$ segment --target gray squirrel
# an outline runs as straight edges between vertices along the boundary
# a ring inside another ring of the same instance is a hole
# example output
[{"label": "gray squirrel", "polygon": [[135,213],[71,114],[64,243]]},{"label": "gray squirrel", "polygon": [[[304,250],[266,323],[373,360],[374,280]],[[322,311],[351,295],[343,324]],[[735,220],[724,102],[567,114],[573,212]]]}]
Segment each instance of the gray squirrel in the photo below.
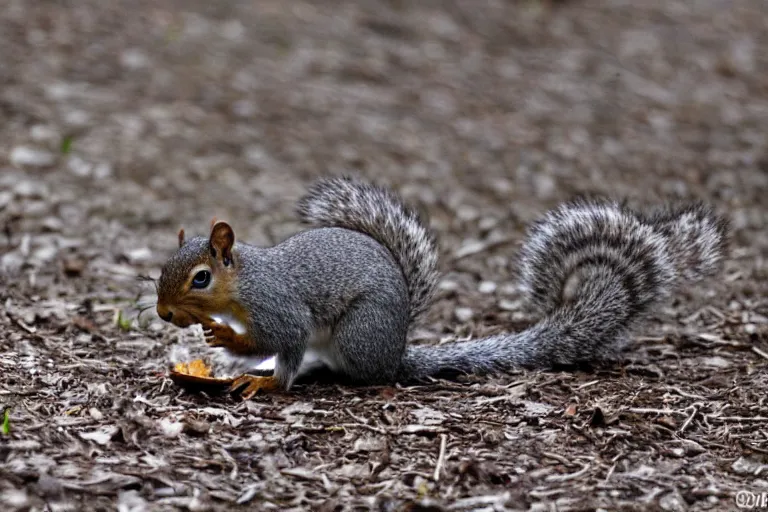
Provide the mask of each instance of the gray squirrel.
[{"label": "gray squirrel", "polygon": [[222,221],[212,223],[210,236],[184,239],[183,229],[179,234],[179,249],[165,262],[158,283],[158,316],[180,327],[201,323],[210,347],[221,347],[235,363],[247,368],[275,355],[275,373],[270,377],[244,374],[233,383],[246,399],[260,390],[289,389],[298,376],[322,367],[352,382],[366,385],[419,382],[428,378],[468,374],[495,374],[519,368],[538,369],[614,360],[628,344],[632,330],[684,282],[693,282],[720,271],[727,249],[730,229],[727,220],[701,202],[669,205],[647,212],[636,212],[612,200],[578,199],[559,205],[530,226],[519,256],[521,285],[542,320],[524,331],[435,346],[405,344],[410,326],[429,308],[439,278],[436,238],[416,211],[391,190],[347,176],[318,179],[296,205],[299,218],[311,227],[272,247],[258,247],[236,240],[232,226]]}]

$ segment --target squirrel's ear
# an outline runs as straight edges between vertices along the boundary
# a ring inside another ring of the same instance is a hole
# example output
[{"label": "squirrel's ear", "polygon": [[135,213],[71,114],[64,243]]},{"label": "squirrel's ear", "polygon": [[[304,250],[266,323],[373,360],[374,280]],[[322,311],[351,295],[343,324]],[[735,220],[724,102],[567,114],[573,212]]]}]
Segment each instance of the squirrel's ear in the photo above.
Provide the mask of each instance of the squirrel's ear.
[{"label": "squirrel's ear", "polygon": [[209,244],[212,256],[215,258],[221,258],[222,263],[228,267],[232,262],[232,250],[235,240],[234,232],[231,226],[227,223],[223,221],[218,221],[212,226]]},{"label": "squirrel's ear", "polygon": [[178,240],[179,248],[180,248],[184,245],[185,233],[183,228],[182,227],[178,233]]}]

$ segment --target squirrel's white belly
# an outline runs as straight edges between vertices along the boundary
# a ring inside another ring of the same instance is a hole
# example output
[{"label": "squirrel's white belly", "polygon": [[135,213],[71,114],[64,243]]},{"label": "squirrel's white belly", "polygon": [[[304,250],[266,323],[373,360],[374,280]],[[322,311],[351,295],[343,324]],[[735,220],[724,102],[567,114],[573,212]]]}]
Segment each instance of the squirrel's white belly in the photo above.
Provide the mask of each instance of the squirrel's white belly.
[{"label": "squirrel's white belly", "polygon": [[[262,358],[240,357],[240,359],[244,361],[248,369],[259,370],[274,370],[276,363],[276,357],[272,356],[266,360]],[[231,315],[227,314],[210,315],[214,321],[230,326],[237,334],[244,334],[247,330],[246,326]]]},{"label": "squirrel's white belly", "polygon": [[315,331],[310,339],[301,364],[298,375],[302,375],[317,368],[327,367],[333,371],[337,371],[341,367],[339,354],[336,351],[331,338],[331,332],[330,328],[323,328]]},{"label": "squirrel's white belly", "polygon": [[[310,339],[301,364],[298,375],[302,375],[312,370],[323,367],[327,367],[333,371],[337,371],[341,367],[340,362],[340,358],[332,344],[330,328],[323,328],[315,331]],[[230,315],[226,314],[220,314],[218,315],[210,315],[212,319],[217,322],[229,325],[236,333],[241,334],[247,331],[246,326]],[[276,364],[275,356],[265,360],[261,359],[255,360],[249,365],[258,370],[270,369],[274,369]]]}]

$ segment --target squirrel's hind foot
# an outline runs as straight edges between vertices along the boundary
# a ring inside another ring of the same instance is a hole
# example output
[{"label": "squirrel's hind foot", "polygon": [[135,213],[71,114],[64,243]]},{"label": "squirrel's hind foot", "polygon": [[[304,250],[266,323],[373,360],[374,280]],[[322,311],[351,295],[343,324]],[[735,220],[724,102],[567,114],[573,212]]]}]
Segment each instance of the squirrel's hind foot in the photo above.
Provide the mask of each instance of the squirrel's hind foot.
[{"label": "squirrel's hind foot", "polygon": [[278,389],[279,385],[277,379],[271,376],[257,376],[244,374],[234,380],[229,390],[231,393],[240,390],[240,395],[243,400],[248,400],[254,396],[258,391],[273,391]]}]

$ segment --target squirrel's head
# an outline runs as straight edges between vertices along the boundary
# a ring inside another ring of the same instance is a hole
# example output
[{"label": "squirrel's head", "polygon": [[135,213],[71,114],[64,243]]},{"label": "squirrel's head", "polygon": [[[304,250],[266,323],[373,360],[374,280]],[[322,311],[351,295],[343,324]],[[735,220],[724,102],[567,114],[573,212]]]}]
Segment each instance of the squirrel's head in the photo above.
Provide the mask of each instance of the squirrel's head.
[{"label": "squirrel's head", "polygon": [[236,264],[234,252],[235,238],[233,228],[225,222],[213,220],[209,237],[195,237],[185,241],[183,228],[178,235],[179,248],[164,264],[158,283],[157,313],[162,319],[180,327],[184,327],[211,320],[211,316],[231,311],[235,295],[236,277]]}]

